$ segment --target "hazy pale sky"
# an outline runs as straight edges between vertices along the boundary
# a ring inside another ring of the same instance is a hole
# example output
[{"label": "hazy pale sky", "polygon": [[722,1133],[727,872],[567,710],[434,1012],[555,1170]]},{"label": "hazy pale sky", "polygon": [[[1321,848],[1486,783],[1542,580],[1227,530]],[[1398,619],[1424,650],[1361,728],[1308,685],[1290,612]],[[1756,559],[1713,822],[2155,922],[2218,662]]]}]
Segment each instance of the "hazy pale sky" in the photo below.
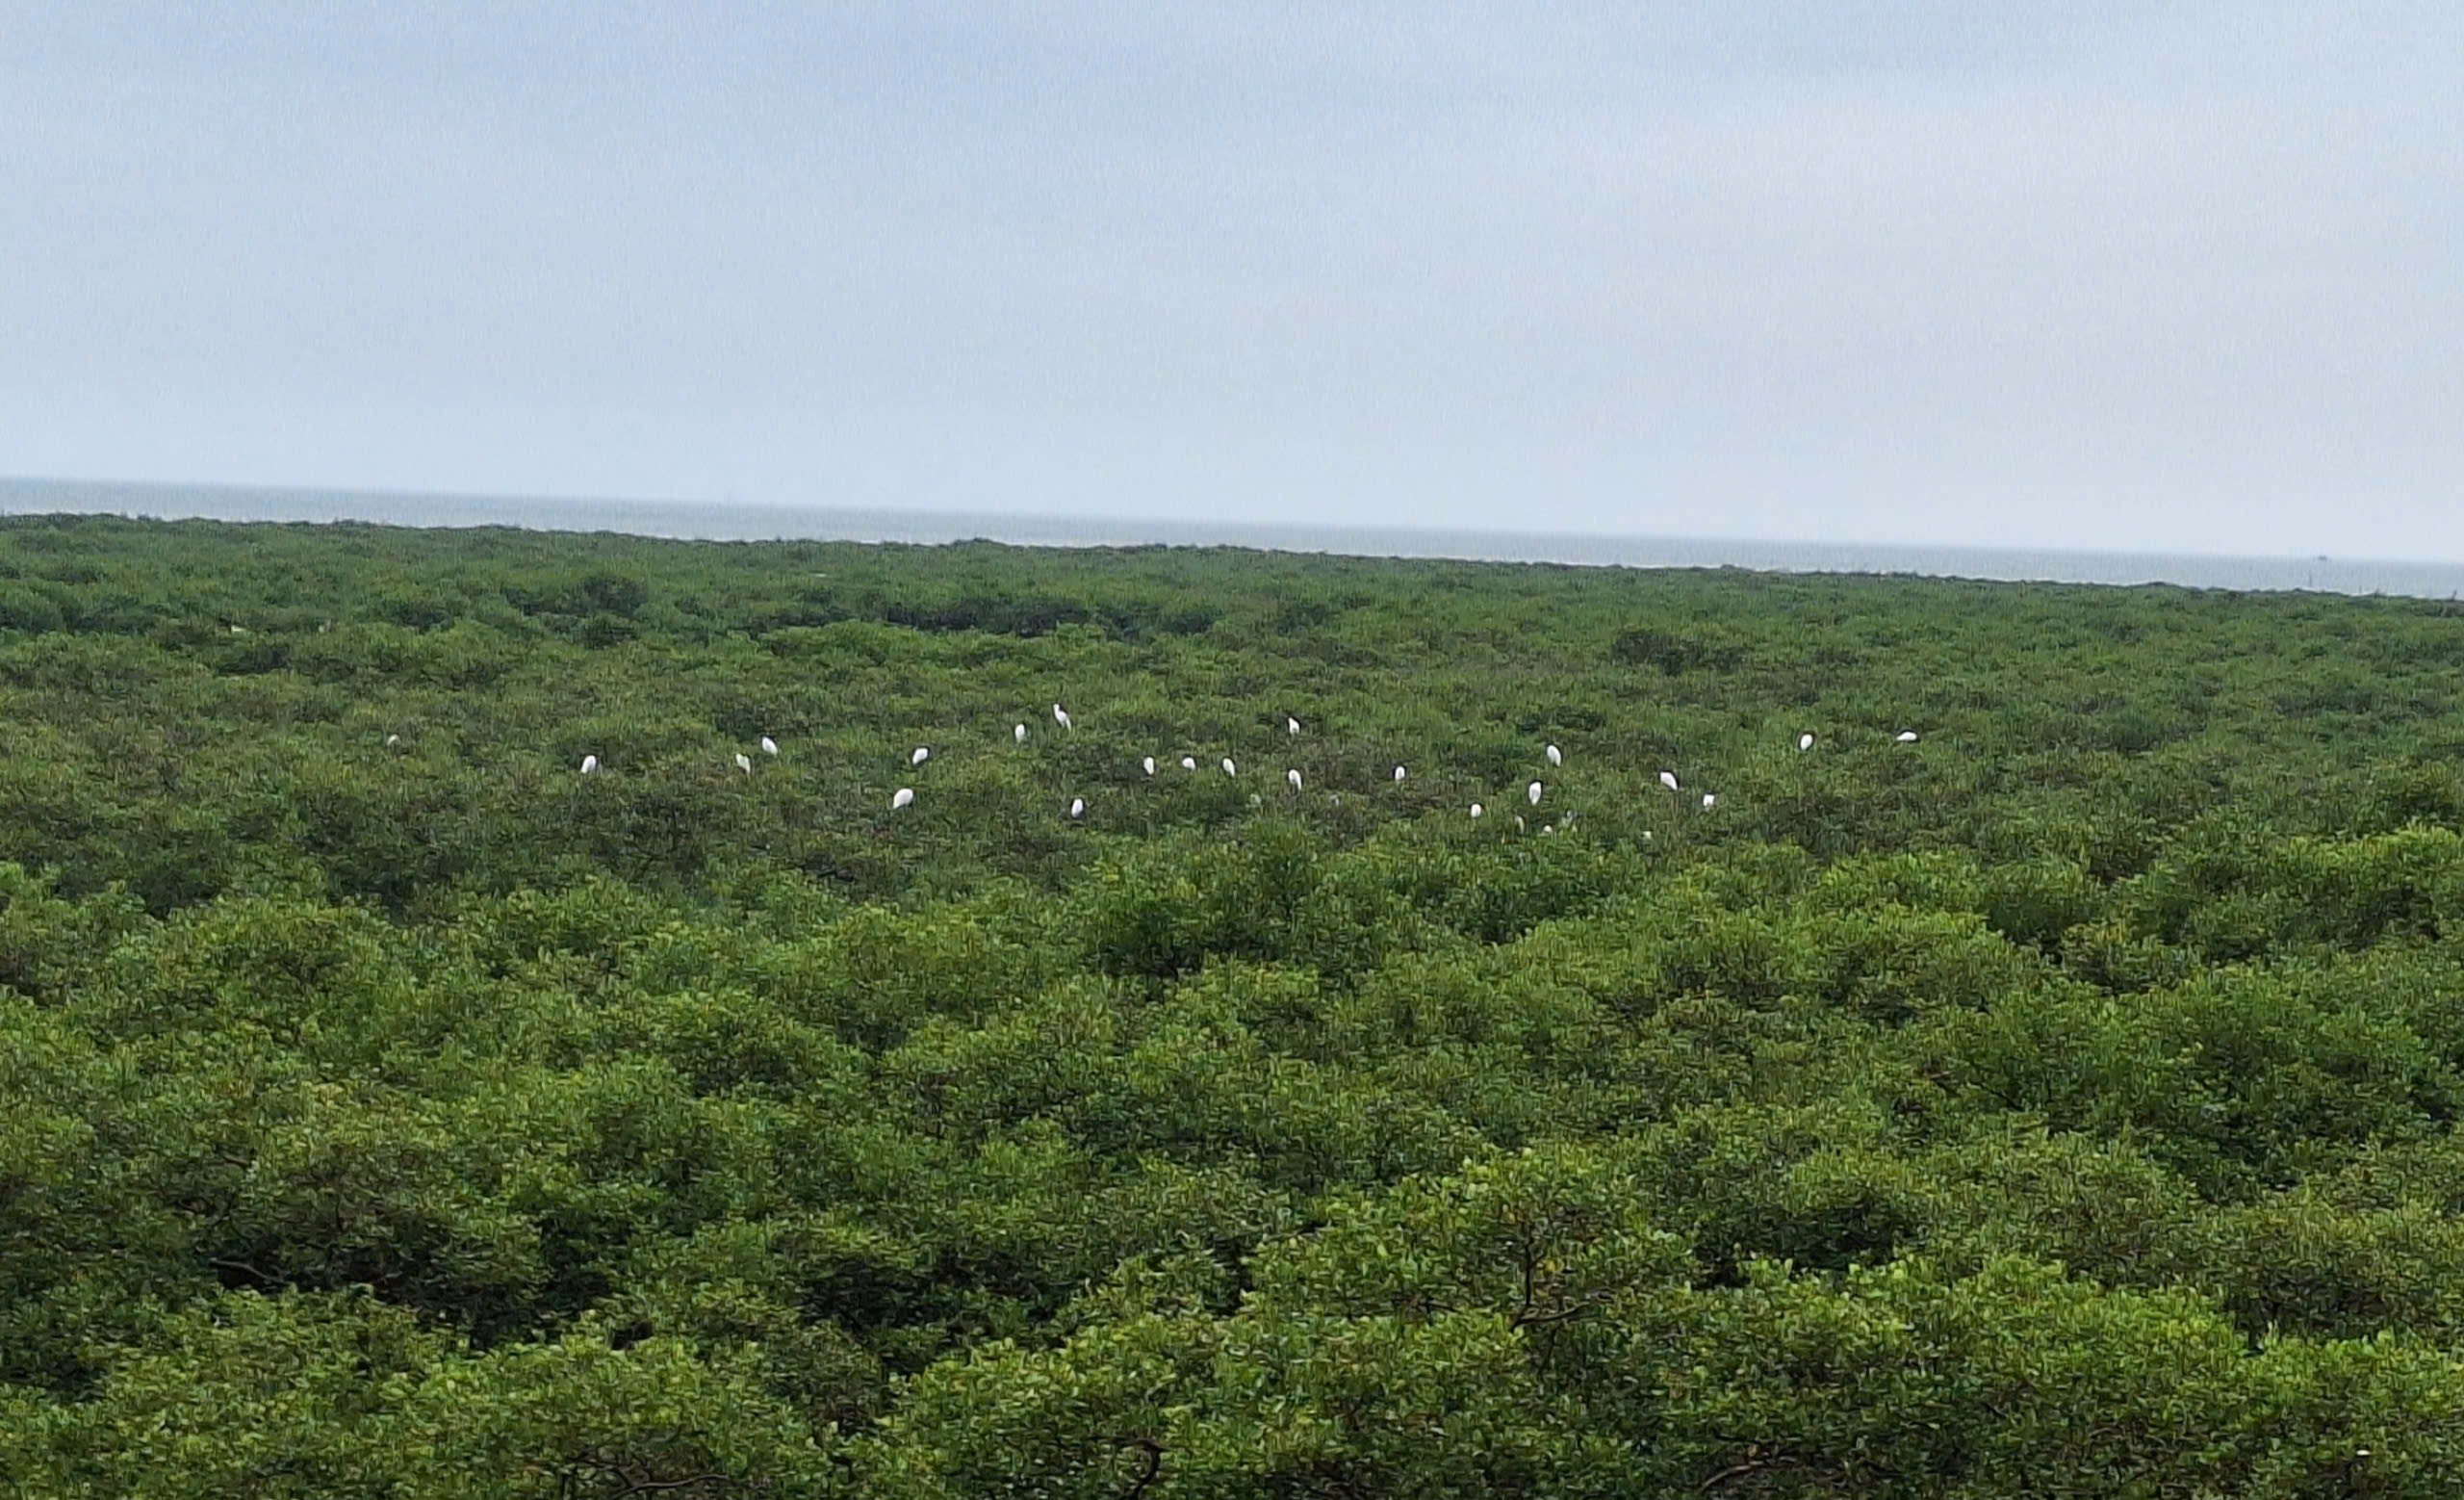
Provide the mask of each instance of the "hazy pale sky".
[{"label": "hazy pale sky", "polygon": [[0,4],[0,474],[1736,536],[2464,558],[2464,4],[1923,0],[1570,4]]}]

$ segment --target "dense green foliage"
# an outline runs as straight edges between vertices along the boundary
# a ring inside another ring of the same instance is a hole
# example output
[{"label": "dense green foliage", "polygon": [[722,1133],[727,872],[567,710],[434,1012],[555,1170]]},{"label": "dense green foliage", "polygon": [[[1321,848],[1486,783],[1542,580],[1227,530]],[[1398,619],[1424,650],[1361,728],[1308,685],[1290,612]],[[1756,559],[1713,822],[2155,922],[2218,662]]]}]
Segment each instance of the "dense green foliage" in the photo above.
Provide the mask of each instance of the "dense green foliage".
[{"label": "dense green foliage", "polygon": [[1163,550],[1075,554],[14,518],[0,544],[0,1493],[46,1496],[2453,1496],[2464,1487],[2464,616],[2426,602],[1372,561]]}]

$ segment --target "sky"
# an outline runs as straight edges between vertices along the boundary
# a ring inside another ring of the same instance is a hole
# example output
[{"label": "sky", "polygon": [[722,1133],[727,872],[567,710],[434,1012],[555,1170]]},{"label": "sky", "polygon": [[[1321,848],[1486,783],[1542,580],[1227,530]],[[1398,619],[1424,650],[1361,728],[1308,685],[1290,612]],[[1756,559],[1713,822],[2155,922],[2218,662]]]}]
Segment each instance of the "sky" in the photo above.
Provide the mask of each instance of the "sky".
[{"label": "sky", "polygon": [[758,3],[0,4],[0,475],[1753,538],[2464,559],[2464,8],[2451,1],[1693,0],[1595,4]]}]

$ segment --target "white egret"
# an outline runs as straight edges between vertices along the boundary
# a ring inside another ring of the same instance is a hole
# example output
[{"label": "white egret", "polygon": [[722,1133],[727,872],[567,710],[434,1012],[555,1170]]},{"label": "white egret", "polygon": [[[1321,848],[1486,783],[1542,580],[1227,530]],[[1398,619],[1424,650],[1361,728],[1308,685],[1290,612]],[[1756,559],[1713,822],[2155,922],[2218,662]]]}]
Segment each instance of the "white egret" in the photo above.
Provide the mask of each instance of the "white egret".
[{"label": "white egret", "polygon": [[1287,716],[1287,733],[1292,736],[1297,736],[1301,731],[1301,727],[1297,719]]},{"label": "white egret", "polygon": [[1236,765],[1232,759],[1226,757],[1221,760],[1220,764],[1222,771],[1228,776],[1237,775]]},{"label": "white egret", "polygon": [[1296,768],[1287,770],[1287,781],[1296,791],[1301,790],[1303,784],[1302,773]]},{"label": "white egret", "polygon": [[1545,751],[1546,759],[1552,766],[1561,766],[1563,759],[1562,754],[1557,745],[1552,743],[1547,745]]},{"label": "white egret", "polygon": [[1060,704],[1056,703],[1052,706],[1052,714],[1057,724],[1064,729],[1070,729],[1072,722],[1070,716]]},{"label": "white egret", "polygon": [[894,793],[890,807],[894,811],[906,808],[913,802],[915,793],[911,788],[900,788]]},{"label": "white egret", "polygon": [[750,774],[753,769],[753,763],[749,756],[740,752],[735,754],[733,758],[736,768],[745,773]]},{"label": "white egret", "polygon": [[1143,759],[1142,763],[1144,774],[1151,777],[1155,774],[1156,766],[1156,760],[1151,756]]},{"label": "white egret", "polygon": [[1469,815],[1474,820],[1483,816],[1484,809],[1480,803],[1476,802],[1470,805]]},{"label": "white egret", "polygon": [[399,734],[389,734],[384,742],[387,747],[394,747],[398,745],[400,741]]},{"label": "white egret", "polygon": [[1022,744],[1027,738],[1027,727],[1022,723],[1014,725],[1014,741]]},{"label": "white egret", "polygon": [[580,774],[587,775],[595,773],[599,767],[599,758],[594,754],[584,756],[579,767]]},{"label": "white egret", "polygon": [[1529,784],[1527,789],[1527,795],[1530,805],[1537,806],[1542,799],[1544,789],[1542,783],[1535,780]]},{"label": "white egret", "polygon": [[1086,805],[1083,799],[1073,799],[1070,805],[1068,815],[1070,818],[1077,819],[1083,816]]},{"label": "white egret", "polygon": [[918,746],[911,753],[911,765],[919,765],[925,763],[929,758],[931,753],[929,747]]},{"label": "white egret", "polygon": [[1184,770],[1194,771],[1197,767],[1197,763],[1194,757],[1185,757],[1180,762],[1181,766]]},{"label": "white egret", "polygon": [[1518,832],[1522,832],[1527,830],[1526,818],[1519,815],[1515,816],[1514,821]]},{"label": "white egret", "polygon": [[1679,789],[1679,781],[1674,771],[1662,770],[1658,775],[1659,782],[1668,789],[1675,791]]},{"label": "white egret", "polygon": [[1810,732],[1800,735],[1797,744],[1798,749],[1802,752],[1810,751],[1814,742],[1815,737]]},{"label": "white egret", "polygon": [[766,755],[776,757],[780,753],[778,743],[769,737],[763,736],[758,741],[761,751]]},{"label": "white egret", "polygon": [[1912,730],[1902,732],[1895,737],[1895,742],[1904,744],[1917,742],[1919,737],[1916,732]]},{"label": "white egret", "polygon": [[1545,824],[1540,832],[1542,836],[1553,836],[1555,831],[1553,824]]},{"label": "white egret", "polygon": [[1716,795],[1711,793],[1705,793],[1702,798],[1701,807],[1706,810],[1711,809],[1716,804]]},{"label": "white egret", "polygon": [[1393,780],[1397,782],[1400,782],[1406,779],[1406,768],[1399,763],[1394,769]]}]

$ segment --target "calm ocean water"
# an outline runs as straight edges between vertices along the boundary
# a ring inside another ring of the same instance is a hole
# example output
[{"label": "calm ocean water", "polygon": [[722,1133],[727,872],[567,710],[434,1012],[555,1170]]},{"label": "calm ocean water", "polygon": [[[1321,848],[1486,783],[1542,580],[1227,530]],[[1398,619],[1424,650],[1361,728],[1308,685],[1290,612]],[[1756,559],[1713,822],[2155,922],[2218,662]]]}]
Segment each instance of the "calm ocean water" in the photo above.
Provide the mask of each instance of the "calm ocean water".
[{"label": "calm ocean water", "polygon": [[556,530],[609,530],[650,536],[722,540],[811,539],[932,543],[979,538],[1039,546],[1221,545],[1345,555],[1648,567],[1736,567],[1768,571],[1904,574],[1993,580],[2130,584],[2153,582],[2243,590],[2309,590],[2446,599],[2464,597],[2464,563],[2375,559],[2263,557],[1707,539],[1558,533],[789,507],[673,502],[598,501],[0,478],[0,513],[78,512],[249,521],[364,521],[416,527],[510,526]]}]

